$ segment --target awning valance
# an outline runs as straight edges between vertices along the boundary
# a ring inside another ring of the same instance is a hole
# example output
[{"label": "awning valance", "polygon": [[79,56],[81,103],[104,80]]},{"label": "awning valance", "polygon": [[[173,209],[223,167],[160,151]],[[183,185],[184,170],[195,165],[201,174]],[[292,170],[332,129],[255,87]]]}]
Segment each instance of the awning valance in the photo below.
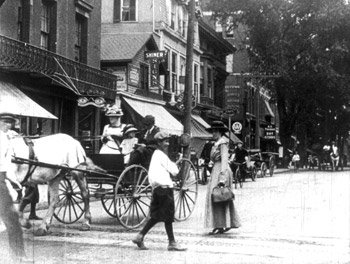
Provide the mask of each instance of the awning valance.
[{"label": "awning valance", "polygon": [[270,116],[275,117],[275,114],[274,114],[268,101],[264,100],[266,107]]},{"label": "awning valance", "polygon": [[155,125],[159,127],[161,131],[165,131],[172,135],[181,135],[183,132],[183,125],[177,120],[160,104],[154,103],[123,97],[123,98],[130,108],[131,107],[134,111],[136,111],[140,116],[144,117],[147,115],[153,115],[155,118]]},{"label": "awning valance", "polygon": [[21,116],[42,118],[53,119],[57,119],[57,117],[52,114],[31,99],[27,96],[19,89],[13,84],[4,81],[0,81],[0,113],[9,113],[15,115]]},{"label": "awning valance", "polygon": [[205,130],[208,128],[211,126],[205,122],[199,115],[191,115],[191,136],[194,138],[210,139],[212,138],[212,134]]},{"label": "awning valance", "polygon": [[[231,132],[230,138],[233,143],[236,144],[240,142],[244,143],[242,141],[242,140],[239,139],[235,134]],[[228,139],[229,137],[229,132],[226,132],[225,135]]]}]

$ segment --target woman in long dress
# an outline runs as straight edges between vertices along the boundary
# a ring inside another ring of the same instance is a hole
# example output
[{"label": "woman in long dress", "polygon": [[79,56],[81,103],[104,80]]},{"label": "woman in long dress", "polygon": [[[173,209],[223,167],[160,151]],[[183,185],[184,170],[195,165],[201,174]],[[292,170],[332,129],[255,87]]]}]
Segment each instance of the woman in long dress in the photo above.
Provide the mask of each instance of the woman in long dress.
[{"label": "woman in long dress", "polygon": [[123,131],[125,126],[126,125],[121,123],[121,116],[123,116],[123,114],[122,110],[114,106],[107,110],[106,114],[105,114],[109,119],[110,124],[105,125],[104,129],[103,130],[102,138],[101,138],[103,145],[100,150],[100,154],[120,154],[121,150],[120,145],[123,139]]},{"label": "woman in long dress", "polygon": [[223,135],[229,130],[222,121],[214,121],[211,127],[206,129],[213,134],[213,139],[216,141],[211,150],[210,160],[214,163],[210,177],[210,180],[207,189],[205,212],[205,223],[203,227],[213,229],[209,234],[221,234],[228,231],[232,228],[237,228],[241,226],[240,220],[235,208],[233,200],[229,202],[217,203],[212,203],[212,191],[214,187],[218,186],[219,183],[224,184],[232,189],[232,172],[228,164],[228,149],[229,139]]}]

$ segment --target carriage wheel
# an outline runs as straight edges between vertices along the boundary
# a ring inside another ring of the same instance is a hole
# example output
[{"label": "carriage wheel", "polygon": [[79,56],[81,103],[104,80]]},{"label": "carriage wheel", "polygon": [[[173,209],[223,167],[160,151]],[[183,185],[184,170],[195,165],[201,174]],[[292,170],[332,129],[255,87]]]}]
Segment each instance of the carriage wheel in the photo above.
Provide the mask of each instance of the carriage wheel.
[{"label": "carriage wheel", "polygon": [[132,229],[141,226],[148,216],[152,193],[152,189],[149,183],[148,178],[148,174],[147,170],[143,167],[139,165],[131,165],[126,168],[122,173],[119,178],[115,187],[115,196],[114,200],[115,210],[116,216],[121,225],[127,228]]},{"label": "carriage wheel", "polygon": [[106,194],[101,197],[101,202],[104,209],[109,215],[115,218],[117,217],[117,215],[115,207],[115,198],[114,200],[115,194],[115,189],[113,186],[113,188],[109,190]]},{"label": "carriage wheel", "polygon": [[238,168],[240,167],[238,167],[235,172],[234,176],[234,180],[235,188],[236,190],[238,185],[239,185],[241,189],[243,186],[243,179],[241,170]]},{"label": "carriage wheel", "polygon": [[85,210],[85,206],[82,195],[81,196],[81,191],[76,181],[71,177],[65,177],[60,180],[58,194],[59,200],[58,204],[54,212],[54,217],[60,222],[66,224],[70,224],[74,223],[79,220],[82,216]]},{"label": "carriage wheel", "polygon": [[261,177],[265,177],[266,175],[267,170],[267,166],[265,162],[262,162],[261,165],[261,169],[260,167],[261,173]]},{"label": "carriage wheel", "polygon": [[184,159],[184,158],[177,161],[176,163],[179,169],[179,173],[177,177],[179,180],[175,181],[174,193],[175,207],[175,220],[180,221],[186,220],[192,213],[194,209],[197,198],[198,192],[198,177],[197,170],[193,164],[189,159]]},{"label": "carriage wheel", "polygon": [[255,166],[252,168],[251,175],[252,182],[253,181],[255,181],[257,176],[257,170]]}]

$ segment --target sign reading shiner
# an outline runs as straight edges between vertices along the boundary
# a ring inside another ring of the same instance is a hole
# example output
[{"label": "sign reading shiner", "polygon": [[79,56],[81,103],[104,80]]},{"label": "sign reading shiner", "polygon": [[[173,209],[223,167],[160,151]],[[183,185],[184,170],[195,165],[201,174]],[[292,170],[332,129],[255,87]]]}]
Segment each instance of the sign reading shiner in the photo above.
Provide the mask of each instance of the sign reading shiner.
[{"label": "sign reading shiner", "polygon": [[145,51],[145,57],[146,61],[148,59],[165,59],[166,57],[166,51]]}]

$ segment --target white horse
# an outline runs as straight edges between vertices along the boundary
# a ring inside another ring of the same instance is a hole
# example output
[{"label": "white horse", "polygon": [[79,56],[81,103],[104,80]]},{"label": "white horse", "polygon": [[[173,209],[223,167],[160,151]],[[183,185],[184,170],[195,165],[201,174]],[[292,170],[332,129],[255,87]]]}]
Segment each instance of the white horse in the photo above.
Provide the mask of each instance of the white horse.
[{"label": "white horse", "polygon": [[[59,200],[59,183],[67,171],[76,181],[81,191],[82,198],[85,205],[85,213],[84,222],[81,228],[83,230],[90,230],[91,216],[89,204],[89,193],[87,183],[83,172],[73,170],[69,171],[64,169],[39,166],[35,168],[27,164],[20,164],[12,162],[8,164],[9,169],[7,172],[8,177],[13,179],[15,178],[21,183],[26,177],[28,171],[33,170],[32,174],[26,179],[26,184],[33,185],[48,183],[49,207],[43,220],[35,235],[46,235],[52,220],[55,208]],[[32,140],[35,158],[38,162],[87,170],[96,170],[97,168],[90,159],[86,157],[86,153],[79,142],[70,136],[65,134],[56,134]],[[11,140],[11,146],[7,155],[8,158],[16,157],[26,159],[30,159],[30,149],[22,137],[18,137]],[[23,213],[20,213],[20,221],[24,224],[27,220],[23,220]]]}]

